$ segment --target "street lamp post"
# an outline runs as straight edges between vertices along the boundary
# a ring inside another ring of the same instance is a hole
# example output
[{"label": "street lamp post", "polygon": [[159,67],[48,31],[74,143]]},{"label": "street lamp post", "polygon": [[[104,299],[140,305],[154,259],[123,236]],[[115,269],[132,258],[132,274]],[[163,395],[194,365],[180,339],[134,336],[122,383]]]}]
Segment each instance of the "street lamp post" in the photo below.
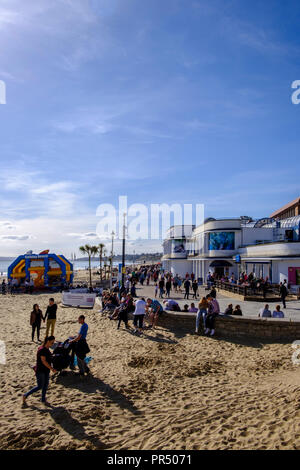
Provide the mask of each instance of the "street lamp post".
[{"label": "street lamp post", "polygon": [[126,287],[125,286],[125,248],[125,244],[126,228],[125,224],[126,218],[126,213],[124,213],[123,216],[124,220],[123,221],[123,234],[122,253],[122,288]]},{"label": "street lamp post", "polygon": [[112,278],[113,274],[112,270],[113,266],[113,256],[114,242],[114,238],[115,234],[113,231],[111,235],[112,237],[112,246],[111,250],[110,267],[110,289],[112,289]]}]

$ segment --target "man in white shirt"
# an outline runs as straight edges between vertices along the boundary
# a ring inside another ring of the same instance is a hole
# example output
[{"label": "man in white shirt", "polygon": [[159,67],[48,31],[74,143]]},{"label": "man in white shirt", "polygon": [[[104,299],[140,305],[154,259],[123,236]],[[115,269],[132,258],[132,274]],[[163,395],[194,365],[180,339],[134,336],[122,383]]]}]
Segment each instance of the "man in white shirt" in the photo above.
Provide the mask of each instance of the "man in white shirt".
[{"label": "man in white shirt", "polygon": [[142,333],[143,327],[143,323],[145,315],[145,311],[146,303],[144,298],[141,299],[136,301],[135,304],[135,310],[133,313],[134,318],[133,322],[135,327],[134,333]]}]

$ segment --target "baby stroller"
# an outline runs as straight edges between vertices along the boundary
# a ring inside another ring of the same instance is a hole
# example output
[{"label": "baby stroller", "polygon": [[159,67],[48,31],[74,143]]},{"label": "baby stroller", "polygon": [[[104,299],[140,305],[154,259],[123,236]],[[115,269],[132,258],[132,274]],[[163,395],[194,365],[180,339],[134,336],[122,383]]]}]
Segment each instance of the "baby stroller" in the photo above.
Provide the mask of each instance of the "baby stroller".
[{"label": "baby stroller", "polygon": [[69,341],[69,339],[68,338],[65,342],[61,343],[61,342],[56,345],[53,351],[53,368],[61,373],[65,369],[66,369],[70,366],[71,360],[71,354],[72,346]]}]

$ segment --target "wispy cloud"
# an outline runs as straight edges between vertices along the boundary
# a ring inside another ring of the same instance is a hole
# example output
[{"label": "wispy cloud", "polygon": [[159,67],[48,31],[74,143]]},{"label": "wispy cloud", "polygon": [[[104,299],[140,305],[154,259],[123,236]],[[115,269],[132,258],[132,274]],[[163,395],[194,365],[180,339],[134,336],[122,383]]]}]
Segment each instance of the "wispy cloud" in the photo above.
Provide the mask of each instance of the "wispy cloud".
[{"label": "wispy cloud", "polygon": [[45,214],[59,216],[66,216],[67,213],[71,217],[77,208],[78,195],[73,190],[79,186],[73,182],[59,181],[52,183],[47,175],[40,171],[24,171],[24,169],[17,170],[17,169],[12,170],[3,168],[0,175],[0,184],[5,192],[5,200],[0,201],[0,208],[2,208],[2,213],[13,214],[21,214],[25,212],[33,217],[38,214]]}]

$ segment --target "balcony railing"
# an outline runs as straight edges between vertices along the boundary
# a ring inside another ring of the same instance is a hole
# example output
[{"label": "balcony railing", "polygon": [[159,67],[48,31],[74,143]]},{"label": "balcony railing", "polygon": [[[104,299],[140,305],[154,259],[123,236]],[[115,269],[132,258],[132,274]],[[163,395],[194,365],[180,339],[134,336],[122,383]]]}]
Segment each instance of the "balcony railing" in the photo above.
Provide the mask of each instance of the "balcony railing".
[{"label": "balcony railing", "polygon": [[277,296],[280,298],[279,286],[275,285],[269,285],[267,289],[263,290],[261,286],[239,285],[235,284],[218,280],[217,279],[214,283],[216,288],[227,291],[233,293],[245,296],[253,296],[265,298]]}]

